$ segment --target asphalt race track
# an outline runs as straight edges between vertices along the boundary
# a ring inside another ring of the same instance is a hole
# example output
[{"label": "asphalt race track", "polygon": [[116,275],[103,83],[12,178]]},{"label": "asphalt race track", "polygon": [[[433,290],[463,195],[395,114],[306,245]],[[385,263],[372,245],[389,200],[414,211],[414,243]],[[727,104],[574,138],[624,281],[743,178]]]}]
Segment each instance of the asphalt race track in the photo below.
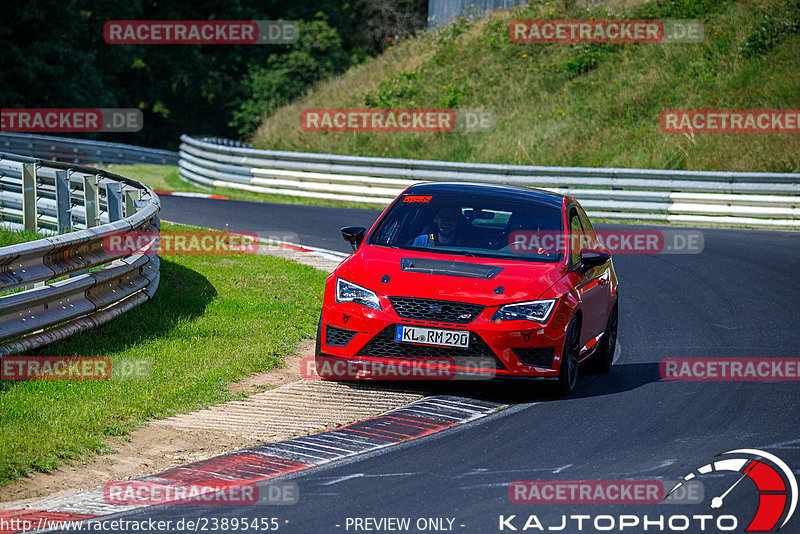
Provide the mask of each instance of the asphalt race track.
[{"label": "asphalt race track", "polygon": [[341,237],[340,228],[348,225],[369,227],[375,222],[380,211],[283,204],[277,204],[171,196],[161,196],[162,205],[161,218],[168,221],[239,232],[255,232],[264,238],[269,238],[343,252],[350,252],[351,248]]},{"label": "asphalt race track", "polygon": [[[518,515],[510,523],[521,531],[529,514],[535,514],[545,528],[561,526],[561,514],[663,514],[710,514],[710,497],[724,492],[738,477],[717,475],[705,478],[706,503],[693,505],[512,504],[507,487],[514,480],[652,480],[676,480],[728,450],[744,448],[769,450],[795,469],[800,465],[800,392],[796,382],[677,382],[660,380],[658,362],[666,357],[797,357],[800,344],[800,236],[796,233],[704,228],[705,250],[698,255],[615,255],[614,262],[621,284],[619,350],[610,376],[581,376],[576,394],[566,399],[554,398],[538,384],[503,386],[492,384],[444,385],[438,391],[469,392],[477,397],[511,403],[511,407],[477,422],[375,453],[289,476],[301,488],[297,505],[253,508],[180,506],[143,509],[116,516],[128,518],[279,517],[280,533],[312,533],[357,532],[347,518],[410,517],[413,531],[417,518],[453,518],[452,531],[470,533],[499,532],[499,515]],[[280,232],[295,233],[302,244],[347,251],[338,229],[346,225],[370,225],[379,213],[375,211],[164,197],[162,219],[237,231],[254,231],[265,237]],[[744,531],[758,504],[753,486],[742,485],[727,496],[722,512],[738,516],[738,531]],[[796,516],[781,532],[800,532],[800,517]],[[590,519],[580,531],[595,532]],[[574,521],[563,532],[579,532]],[[701,532],[698,522],[685,531]],[[704,531],[718,532],[712,523]],[[642,532],[639,526],[622,532]]]}]

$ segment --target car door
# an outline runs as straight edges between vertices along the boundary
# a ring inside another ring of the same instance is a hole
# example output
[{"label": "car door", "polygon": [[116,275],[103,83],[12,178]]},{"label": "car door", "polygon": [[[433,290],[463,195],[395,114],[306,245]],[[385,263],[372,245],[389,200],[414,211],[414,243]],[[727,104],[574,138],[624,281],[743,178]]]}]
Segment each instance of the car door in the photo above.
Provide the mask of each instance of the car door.
[{"label": "car door", "polygon": [[[598,285],[602,288],[603,300],[603,317],[601,323],[601,331],[604,331],[607,324],[608,314],[610,311],[613,298],[612,292],[613,286],[611,278],[612,274],[612,263],[610,260],[606,264],[598,268],[600,272],[598,280]],[[582,226],[587,234],[594,248],[605,250],[605,248],[598,245],[598,240],[594,228],[582,207],[578,205],[576,207]]]},{"label": "car door", "polygon": [[594,231],[585,214],[579,206],[573,205],[570,209],[570,241],[572,266],[580,277],[580,281],[577,288],[583,304],[583,324],[581,342],[581,346],[591,345],[596,337],[605,330],[607,312],[608,292],[610,277],[610,263],[592,268],[580,273],[580,248],[591,248],[592,244],[596,242]]}]

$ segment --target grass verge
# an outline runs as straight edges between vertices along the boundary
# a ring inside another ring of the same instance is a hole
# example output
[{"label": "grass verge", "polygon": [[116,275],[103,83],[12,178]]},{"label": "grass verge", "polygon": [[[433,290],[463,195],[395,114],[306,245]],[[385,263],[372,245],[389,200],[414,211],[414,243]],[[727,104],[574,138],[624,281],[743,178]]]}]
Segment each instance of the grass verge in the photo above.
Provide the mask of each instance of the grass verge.
[{"label": "grass verge", "polygon": [[[658,118],[665,109],[797,109],[800,86],[796,58],[800,56],[800,1],[694,0],[661,0],[646,2],[605,1],[591,4],[571,1],[532,0],[525,6],[498,12],[481,21],[460,20],[438,31],[428,31],[405,41],[338,77],[320,83],[302,97],[266,117],[252,140],[255,148],[337,154],[494,163],[599,167],[788,172],[800,172],[800,135],[789,133],[702,133],[691,135],[662,132]],[[482,133],[318,133],[300,130],[300,111],[309,108],[365,108],[487,108],[496,112],[497,124],[493,131]],[[515,19],[700,19],[704,25],[704,40],[696,44],[524,44],[509,41],[509,23]]]},{"label": "grass verge", "polygon": [[12,245],[35,240],[42,238],[42,235],[35,232],[27,231],[22,231],[18,232],[0,228],[0,247]]},{"label": "grass verge", "polygon": [[[113,379],[105,381],[74,381],[0,382],[0,484],[6,484],[33,471],[46,472],[108,451],[108,437],[124,435],[150,420],[163,418],[236,398],[227,386],[249,374],[280,367],[286,355],[292,353],[301,339],[314,337],[321,303],[325,274],[313,268],[271,256],[163,256],[160,285],[154,299],[99,328],[42,349],[37,355],[66,356],[104,356],[116,361],[145,363],[146,379]],[[187,230],[191,228],[164,224],[164,230]],[[6,231],[0,231],[0,239],[12,239]]]}]

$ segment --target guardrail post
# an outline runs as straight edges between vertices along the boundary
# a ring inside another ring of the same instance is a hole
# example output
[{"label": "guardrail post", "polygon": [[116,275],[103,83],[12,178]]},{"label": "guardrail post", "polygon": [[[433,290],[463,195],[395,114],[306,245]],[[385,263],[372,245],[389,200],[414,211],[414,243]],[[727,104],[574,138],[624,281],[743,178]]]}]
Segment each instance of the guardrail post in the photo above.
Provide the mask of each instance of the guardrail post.
[{"label": "guardrail post", "polygon": [[86,219],[86,227],[90,228],[98,225],[99,221],[99,205],[98,182],[98,175],[87,175],[83,177],[84,195],[84,200]]},{"label": "guardrail post", "polygon": [[106,192],[107,206],[109,218],[109,222],[112,222],[123,219],[122,187],[119,182],[106,182]]},{"label": "guardrail post", "polygon": [[23,223],[24,230],[37,232],[37,186],[36,165],[33,163],[27,163],[22,165]]},{"label": "guardrail post", "polygon": [[61,170],[55,172],[55,185],[57,218],[57,229],[59,233],[67,233],[72,231],[71,199],[70,176],[69,171]]},{"label": "guardrail post", "polygon": [[125,217],[129,217],[135,214],[138,210],[136,203],[141,200],[141,195],[142,191],[138,189],[126,188],[124,192],[125,194]]}]

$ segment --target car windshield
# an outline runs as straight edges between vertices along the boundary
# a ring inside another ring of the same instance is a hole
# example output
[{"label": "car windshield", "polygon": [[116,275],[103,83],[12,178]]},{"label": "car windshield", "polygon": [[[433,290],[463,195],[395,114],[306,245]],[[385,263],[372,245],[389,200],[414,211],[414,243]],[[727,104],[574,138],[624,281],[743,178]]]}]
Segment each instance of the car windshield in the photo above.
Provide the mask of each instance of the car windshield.
[{"label": "car windshield", "polygon": [[416,249],[451,254],[543,262],[559,262],[563,256],[562,251],[554,247],[544,248],[538,245],[561,234],[562,226],[561,209],[528,202],[489,198],[485,199],[453,195],[419,195],[407,194],[400,198],[383,218],[369,239],[370,245],[387,246],[412,250]]}]

